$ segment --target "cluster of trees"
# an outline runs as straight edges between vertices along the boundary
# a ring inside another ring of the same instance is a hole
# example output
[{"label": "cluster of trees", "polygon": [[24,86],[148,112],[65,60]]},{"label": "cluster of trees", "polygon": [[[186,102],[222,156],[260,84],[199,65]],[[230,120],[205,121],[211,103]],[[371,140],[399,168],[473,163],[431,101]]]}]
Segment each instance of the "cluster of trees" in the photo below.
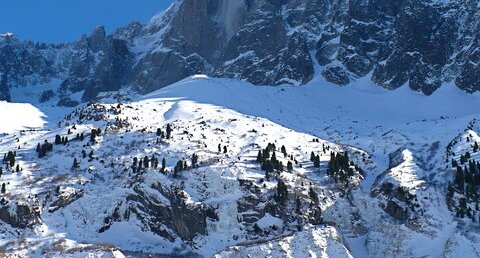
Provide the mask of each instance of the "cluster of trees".
[{"label": "cluster of trees", "polygon": [[328,164],[327,174],[333,177],[337,183],[348,184],[350,177],[354,176],[355,169],[356,170],[360,171],[360,168],[356,167],[349,159],[347,153],[343,154],[339,153],[331,152],[330,156],[330,160]]},{"label": "cluster of trees", "polygon": [[3,164],[7,164],[8,166],[13,167],[15,166],[16,158],[16,151],[10,151],[4,155],[3,160]]},{"label": "cluster of trees", "polygon": [[313,166],[316,168],[319,168],[320,166],[320,157],[319,155],[315,155],[315,154],[312,150],[311,154],[310,161],[313,162]]},{"label": "cluster of trees", "polygon": [[222,148],[223,150],[224,155],[225,154],[228,152],[227,146],[223,146],[223,149],[222,146],[221,144],[218,144],[218,153],[222,153]]},{"label": "cluster of trees", "polygon": [[[261,164],[261,170],[265,171],[265,176],[268,181],[270,177],[270,173],[274,172],[275,170],[279,171],[283,171],[284,170],[284,166],[282,162],[277,159],[276,154],[276,148],[275,144],[271,143],[269,143],[265,149],[261,150],[258,151],[256,162]],[[288,166],[292,171],[293,169],[293,164],[289,164]]]},{"label": "cluster of trees", "polygon": [[288,189],[286,184],[280,179],[278,179],[277,184],[276,192],[274,196],[274,199],[281,205],[285,205],[285,204],[288,199]]},{"label": "cluster of trees", "polygon": [[[150,159],[147,155],[143,159],[139,159],[136,157],[133,158],[133,162],[132,167],[134,172],[137,172],[143,169],[154,168],[158,168],[159,164],[159,159],[154,156],[153,155]],[[165,160],[163,157],[162,161],[162,165],[161,169],[162,173],[165,172]]]},{"label": "cluster of trees", "polygon": [[[480,183],[480,162],[476,162],[471,159],[471,155],[468,151],[460,156],[459,162],[452,158],[452,165],[455,169],[455,172],[453,185],[449,184],[447,192],[447,199],[452,199],[455,192],[461,193],[464,197],[459,198],[459,202],[456,208],[456,216],[463,218],[466,216],[470,218],[475,222],[476,218],[475,212],[466,204],[473,200],[476,204],[476,210],[478,211],[479,194],[478,194]],[[474,153],[478,150],[478,145],[473,144],[472,148],[474,148]]]},{"label": "cluster of trees", "polygon": [[48,152],[53,150],[53,144],[49,142],[47,141],[49,140],[45,140],[43,144],[38,143],[36,150],[37,154],[38,152],[38,157],[41,158],[45,157]]},{"label": "cluster of trees", "polygon": [[68,142],[68,137],[61,137],[60,135],[56,135],[55,138],[55,142],[54,140],[55,145],[59,145],[61,144],[66,145]]},{"label": "cluster of trees", "polygon": [[102,132],[101,129],[92,129],[91,132],[90,137],[90,141],[93,143],[97,142],[96,141],[96,137],[100,136]]},{"label": "cluster of trees", "polygon": [[198,166],[198,156],[195,152],[191,157],[191,166],[189,167],[187,163],[187,161],[181,160],[177,161],[176,165],[174,168],[173,173],[173,177],[176,178],[177,178],[179,173],[188,169],[189,168],[194,168]]},{"label": "cluster of trees", "polygon": [[172,126],[169,124],[167,124],[165,133],[161,128],[157,128],[156,135],[162,139],[170,139],[173,131]]}]

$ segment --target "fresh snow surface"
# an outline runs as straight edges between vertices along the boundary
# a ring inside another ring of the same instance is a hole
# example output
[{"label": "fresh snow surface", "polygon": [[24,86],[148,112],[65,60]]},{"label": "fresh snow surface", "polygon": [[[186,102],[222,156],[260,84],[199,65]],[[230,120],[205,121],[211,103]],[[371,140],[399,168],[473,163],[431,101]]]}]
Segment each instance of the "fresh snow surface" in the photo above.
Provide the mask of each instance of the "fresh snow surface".
[{"label": "fresh snow surface", "polygon": [[9,103],[0,101],[0,116],[1,120],[0,125],[0,134],[11,133],[21,130],[40,128],[45,124],[45,115],[41,111],[30,104]]}]

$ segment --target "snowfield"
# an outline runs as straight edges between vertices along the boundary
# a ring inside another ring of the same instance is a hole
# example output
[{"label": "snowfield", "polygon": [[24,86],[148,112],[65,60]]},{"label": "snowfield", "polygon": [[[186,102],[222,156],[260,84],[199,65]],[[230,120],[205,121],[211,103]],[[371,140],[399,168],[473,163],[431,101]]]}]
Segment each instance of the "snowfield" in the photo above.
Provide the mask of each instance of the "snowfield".
[{"label": "snowfield", "polygon": [[30,104],[7,103],[7,102],[0,101],[0,117],[2,118],[2,122],[0,124],[0,134],[11,133],[22,130],[31,129],[41,128],[45,123],[45,115],[41,111]]},{"label": "snowfield", "polygon": [[[16,151],[16,167],[4,168],[0,183],[6,183],[6,192],[0,206],[10,208],[10,216],[15,216],[21,203],[38,210],[30,225],[21,230],[0,217],[0,254],[24,256],[78,257],[95,256],[118,257],[154,254],[214,257],[476,257],[480,255],[479,224],[456,218],[445,202],[446,187],[454,175],[446,162],[446,146],[455,138],[469,137],[480,142],[477,106],[480,101],[480,94],[467,95],[447,85],[428,97],[410,91],[406,86],[394,91],[386,91],[362,81],[344,89],[318,80],[303,86],[260,87],[234,80],[194,76],[144,96],[133,95],[127,90],[118,93],[106,93],[100,101],[72,109],[52,108],[51,103],[15,104],[0,102],[0,114],[8,123],[0,123],[0,154]],[[347,153],[350,160],[362,169],[350,177],[348,187],[342,187],[327,174],[331,153]],[[258,151],[267,147],[269,143],[275,143],[275,156],[285,166],[289,160],[293,163],[293,171],[284,170],[269,179],[256,161]],[[53,144],[56,135],[69,138],[68,143],[55,144],[45,157],[38,158],[36,147],[47,140]],[[278,208],[274,197],[280,180],[286,183],[289,200],[284,208]],[[133,157],[142,162],[145,157],[155,157],[161,165],[139,168]],[[162,138],[157,133],[158,128],[165,134],[168,123],[173,128],[171,139]],[[461,141],[453,147],[458,155],[469,148],[469,144]],[[179,160],[186,162],[187,168],[174,176],[173,171]],[[315,167],[311,160],[311,152],[319,156],[319,166]],[[90,133],[98,127],[102,132],[91,142]],[[314,203],[308,191],[318,194],[318,204]],[[169,174],[160,170],[163,157]],[[192,164],[191,156],[198,155],[199,165]],[[321,210],[321,222],[313,221],[318,215]],[[285,156],[279,149],[285,147]],[[67,114],[62,120],[56,117]]]}]

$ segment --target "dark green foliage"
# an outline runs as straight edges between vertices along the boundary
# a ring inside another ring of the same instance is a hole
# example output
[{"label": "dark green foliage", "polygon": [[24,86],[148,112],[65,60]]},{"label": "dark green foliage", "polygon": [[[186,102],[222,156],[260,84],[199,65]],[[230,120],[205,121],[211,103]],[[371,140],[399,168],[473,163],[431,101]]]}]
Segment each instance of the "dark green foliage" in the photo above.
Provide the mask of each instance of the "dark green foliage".
[{"label": "dark green foliage", "polygon": [[162,161],[161,172],[165,174],[166,172],[166,162],[165,158],[162,158]]},{"label": "dark green foliage", "polygon": [[179,160],[174,168],[174,170],[173,177],[176,178],[178,177],[178,173],[186,169],[186,167],[184,161],[180,160]]},{"label": "dark green foliage", "polygon": [[76,157],[75,157],[73,161],[72,168],[72,169],[76,169],[79,168],[79,163]]},{"label": "dark green foliage", "polygon": [[45,142],[41,145],[39,147],[37,146],[38,151],[37,151],[39,159],[45,157],[48,152],[53,150],[53,144],[49,143],[46,139]]},{"label": "dark green foliage", "polygon": [[[279,171],[283,171],[284,170],[284,166],[282,162],[277,159],[275,150],[275,146],[273,143],[269,143],[266,148],[262,151],[259,150],[257,157],[257,162],[261,163],[261,169],[265,171],[265,176],[268,180],[270,176],[270,173],[274,172],[275,170]],[[272,154],[269,153],[271,152]],[[293,171],[293,166],[292,169]]]},{"label": "dark green foliage", "polygon": [[145,168],[149,168],[150,162],[150,160],[146,155],[143,160],[143,167]]},{"label": "dark green foliage", "polygon": [[259,150],[257,155],[256,162],[258,163],[262,163],[263,161],[263,156],[261,150]]},{"label": "dark green foliage", "polygon": [[62,143],[62,140],[60,135],[56,135],[55,138],[55,142],[54,140],[55,145],[58,145]]},{"label": "dark green foliage", "polygon": [[290,161],[288,161],[287,164],[287,170],[291,172],[292,170],[293,172],[293,163]]},{"label": "dark green foliage", "polygon": [[90,137],[90,141],[93,143],[97,142],[96,141],[96,137],[100,136],[102,132],[101,129],[92,129],[91,132]]},{"label": "dark green foliage", "polygon": [[191,163],[192,161],[192,167],[196,167],[198,164],[198,155],[194,153],[193,155],[192,153]]},{"label": "dark green foliage", "polygon": [[173,130],[170,124],[167,124],[166,131],[166,138],[169,139],[171,138],[171,134]]},{"label": "dark green foliage", "polygon": [[285,205],[285,204],[288,199],[288,189],[286,184],[280,179],[279,179],[277,183],[277,187],[276,192],[274,198],[280,205]]},{"label": "dark green foliage", "polygon": [[283,152],[284,158],[286,158],[288,154],[287,153],[286,149],[284,145],[282,145],[281,150],[282,154]]},{"label": "dark green foliage", "polygon": [[342,154],[340,153],[336,154],[333,152],[331,152],[331,157],[328,165],[327,174],[333,177],[337,183],[348,184],[348,178],[354,176],[354,169],[360,170],[360,169],[354,166],[352,162],[350,162],[347,154]]},{"label": "dark green foliage", "polygon": [[320,166],[320,157],[321,156],[317,155],[315,157],[314,155],[313,161],[313,165],[315,168],[319,168]]},{"label": "dark green foliage", "polygon": [[311,186],[311,188],[309,190],[308,194],[313,204],[317,205],[319,204],[319,200],[318,195],[314,190]]},{"label": "dark green foliage", "polygon": [[16,152],[14,151],[9,151],[8,153],[4,155],[3,162],[3,164],[7,164],[8,166],[13,167],[15,166],[16,158]]}]

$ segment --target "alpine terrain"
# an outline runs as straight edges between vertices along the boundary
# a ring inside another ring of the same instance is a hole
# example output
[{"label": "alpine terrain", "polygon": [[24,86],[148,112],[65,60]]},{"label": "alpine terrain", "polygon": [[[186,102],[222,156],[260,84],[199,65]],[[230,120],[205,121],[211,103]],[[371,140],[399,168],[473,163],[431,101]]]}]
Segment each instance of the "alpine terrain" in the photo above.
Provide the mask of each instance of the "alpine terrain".
[{"label": "alpine terrain", "polygon": [[144,24],[135,22],[108,35],[102,26],[72,43],[50,44],[19,40],[14,33],[0,34],[0,206],[0,257],[425,257],[480,257],[480,37],[480,1],[427,0],[423,1],[339,0],[179,0]]}]

